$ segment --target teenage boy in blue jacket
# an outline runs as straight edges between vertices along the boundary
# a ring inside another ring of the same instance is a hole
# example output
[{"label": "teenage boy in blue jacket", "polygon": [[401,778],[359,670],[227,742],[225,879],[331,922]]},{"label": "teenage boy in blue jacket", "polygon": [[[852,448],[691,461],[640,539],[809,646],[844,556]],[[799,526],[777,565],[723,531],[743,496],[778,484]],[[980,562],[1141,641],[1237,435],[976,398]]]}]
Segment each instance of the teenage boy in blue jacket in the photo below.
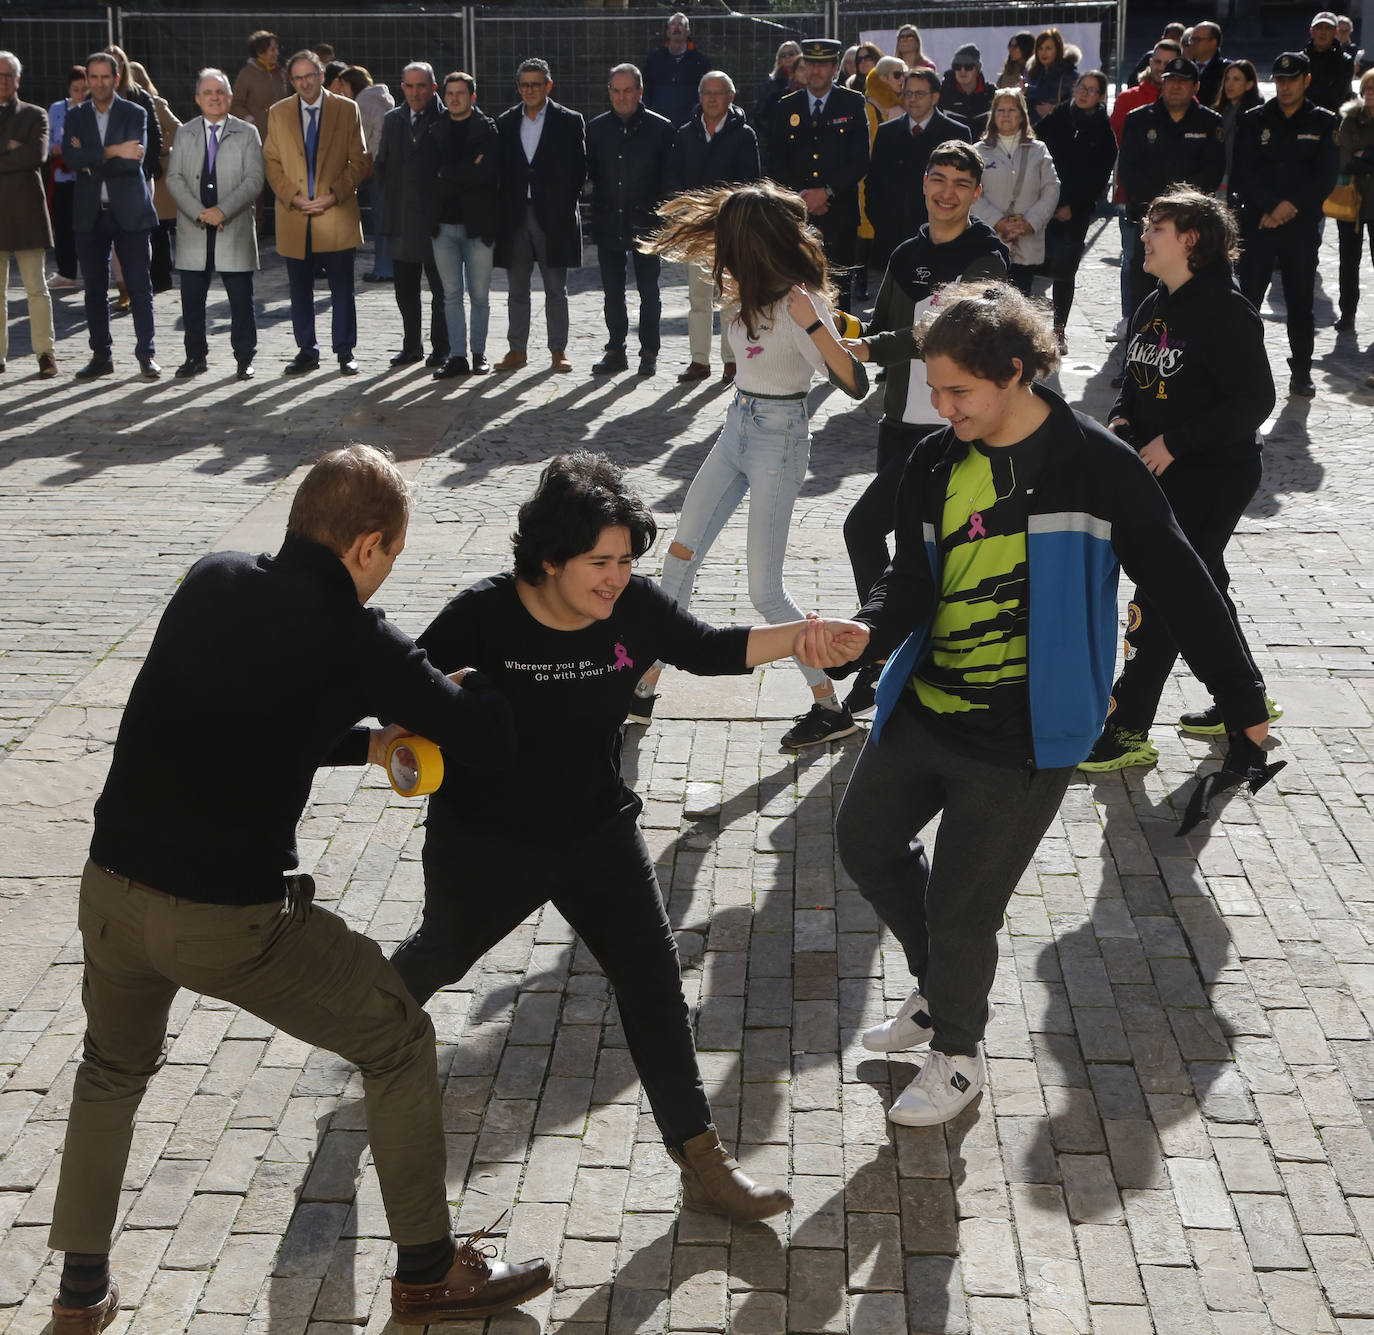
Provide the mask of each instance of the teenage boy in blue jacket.
[{"label": "teenage boy in blue jacket", "polygon": [[[893,563],[856,618],[872,627],[864,662],[885,660],[871,736],[860,756],[837,819],[838,851],[861,891],[904,948],[916,986],[895,1017],[863,1034],[869,1050],[895,1051],[930,1043],[929,1057],[888,1114],[898,1124],[931,1125],[947,1121],[979,1095],[986,1077],[982,1042],[997,959],[996,937],[1012,892],[1060,805],[1076,764],[1088,755],[1106,716],[1117,642],[1117,580],[1121,567],[1158,602],[1187,662],[1213,695],[1229,728],[1262,742],[1268,731],[1266,702],[1215,585],[1135,451],[1037,383],[1058,362],[1052,335],[1033,305],[1004,284],[970,283],[944,290],[937,315],[917,329],[934,408],[950,425],[916,445],[899,486]],[[933,857],[928,858],[917,834],[943,811]]]}]

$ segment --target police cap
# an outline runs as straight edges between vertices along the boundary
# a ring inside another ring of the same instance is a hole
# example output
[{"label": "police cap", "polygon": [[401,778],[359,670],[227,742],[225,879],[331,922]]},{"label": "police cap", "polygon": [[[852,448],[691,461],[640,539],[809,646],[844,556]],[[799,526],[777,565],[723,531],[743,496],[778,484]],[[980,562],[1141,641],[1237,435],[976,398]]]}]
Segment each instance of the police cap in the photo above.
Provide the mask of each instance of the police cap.
[{"label": "police cap", "polygon": [[1305,53],[1288,51],[1281,54],[1274,60],[1271,72],[1272,77],[1297,78],[1302,77],[1310,72],[1310,63]]},{"label": "police cap", "polygon": [[801,43],[803,60],[819,62],[830,61],[839,62],[842,52],[842,44],[838,39],[814,38]]},{"label": "police cap", "polygon": [[1196,65],[1190,60],[1181,56],[1177,56],[1171,59],[1165,66],[1160,76],[1161,79],[1175,78],[1188,80],[1194,82],[1198,82],[1198,74]]}]

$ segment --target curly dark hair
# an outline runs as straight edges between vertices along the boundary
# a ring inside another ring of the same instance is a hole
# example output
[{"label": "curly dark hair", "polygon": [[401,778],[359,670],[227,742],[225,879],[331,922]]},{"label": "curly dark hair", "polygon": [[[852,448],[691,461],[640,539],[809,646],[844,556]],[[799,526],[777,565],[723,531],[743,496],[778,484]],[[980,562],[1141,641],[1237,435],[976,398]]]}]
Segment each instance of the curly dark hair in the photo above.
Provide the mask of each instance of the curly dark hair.
[{"label": "curly dark hair", "polygon": [[656,522],[645,503],[627,487],[624,470],[605,455],[578,450],[554,457],[544,468],[534,494],[519,508],[516,531],[512,536],[515,575],[530,585],[539,585],[545,577],[544,562],[557,566],[592,549],[602,531],[610,526],[629,529],[632,555],[638,559],[652,545],[657,534]]},{"label": "curly dark hair", "polygon": [[1004,386],[1019,375],[1015,361],[1020,361],[1019,380],[1023,385],[1052,372],[1060,361],[1046,313],[1017,289],[1005,283],[968,282],[949,285],[939,290],[934,306],[914,331],[918,355],[927,360],[941,354],[979,378]]},{"label": "curly dark hair", "polygon": [[1177,233],[1194,232],[1197,238],[1188,254],[1189,271],[1194,273],[1224,259],[1234,268],[1241,251],[1238,229],[1232,212],[1226,205],[1182,183],[1175,183],[1154,199],[1147,210],[1146,223],[1172,221]]}]

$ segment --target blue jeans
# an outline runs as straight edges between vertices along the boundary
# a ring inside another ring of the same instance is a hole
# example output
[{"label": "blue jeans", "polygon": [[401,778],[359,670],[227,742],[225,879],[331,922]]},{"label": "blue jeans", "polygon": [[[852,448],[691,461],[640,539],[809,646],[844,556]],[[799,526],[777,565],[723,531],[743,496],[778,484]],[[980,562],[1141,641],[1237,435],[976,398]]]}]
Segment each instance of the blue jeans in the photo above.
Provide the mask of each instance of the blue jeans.
[{"label": "blue jeans", "polygon": [[494,257],[494,245],[469,236],[464,224],[441,223],[433,239],[434,261],[439,273],[444,293],[444,309],[451,357],[467,356],[468,344],[463,302],[464,276],[472,307],[471,346],[474,357],[485,356],[490,308],[489,296]]},{"label": "blue jeans", "polygon": [[[769,625],[801,620],[804,615],[786,588],[782,577],[791,514],[808,468],[810,439],[805,400],[768,400],[737,392],[720,435],[691,483],[679,519],[674,541],[692,551],[690,561],[665,554],[661,588],[681,609],[688,607],[696,574],[708,551],[748,491],[749,495],[747,566],[750,602]],[[798,665],[812,688],[829,682],[825,672]]]}]

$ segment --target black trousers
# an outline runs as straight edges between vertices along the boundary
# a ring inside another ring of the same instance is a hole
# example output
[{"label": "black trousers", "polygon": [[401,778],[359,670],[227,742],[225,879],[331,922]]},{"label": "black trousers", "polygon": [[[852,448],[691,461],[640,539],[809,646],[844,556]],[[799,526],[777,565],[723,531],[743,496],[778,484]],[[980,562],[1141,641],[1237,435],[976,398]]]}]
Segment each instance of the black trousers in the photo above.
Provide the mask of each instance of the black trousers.
[{"label": "black trousers", "polygon": [[[1360,266],[1366,235],[1368,239],[1371,258],[1374,262],[1374,222],[1337,222],[1339,253],[1339,310],[1342,315],[1354,316],[1358,308],[1360,292]],[[1374,189],[1374,178],[1365,177],[1370,183],[1369,189]]]},{"label": "black trousers", "polygon": [[1076,276],[1085,250],[1086,238],[1094,213],[1095,204],[1074,207],[1068,220],[1051,219],[1046,230],[1046,266],[1052,280],[1053,325],[1062,329],[1067,323],[1076,290]]},{"label": "black trousers", "polygon": [[447,324],[444,312],[444,290],[438,270],[433,261],[418,262],[393,259],[395,299],[403,321],[403,348],[408,351],[423,351],[421,283],[422,274],[428,281],[431,297],[430,343],[433,353],[447,357],[450,351]]},{"label": "black trousers", "polygon": [[[860,891],[902,947],[933,1022],[932,1050],[972,1056],[982,1038],[998,956],[997,937],[1010,896],[1059,808],[1074,769],[1029,769],[1018,765],[1000,766],[961,755],[922,724],[913,708],[900,700],[885,724],[880,746],[870,739],[860,753],[836,819],[837,851]],[[919,834],[936,814],[942,814],[931,857]]]},{"label": "black trousers", "polygon": [[[209,228],[207,236],[207,260],[204,270],[179,270],[185,353],[187,359],[204,358],[208,352],[206,307],[209,288],[215,272],[215,229]],[[253,296],[253,271],[231,272],[220,271],[220,275],[229,301],[231,316],[231,348],[237,364],[252,362],[256,351],[257,336]]]},{"label": "black trousers", "polygon": [[52,200],[51,209],[54,239],[55,260],[58,273],[61,277],[74,279],[78,277],[78,262],[73,220],[75,181],[54,181],[52,185]]},{"label": "black trousers", "polygon": [[112,350],[108,296],[111,249],[117,254],[130,297],[138,360],[149,360],[155,357],[155,336],[152,287],[149,270],[149,230],[124,231],[119,227],[111,210],[103,209],[97,214],[91,230],[76,233],[76,245],[84,282],[84,302],[90,350],[97,358],[109,358]]},{"label": "black trousers", "polygon": [[1320,240],[1319,223],[1315,220],[1296,219],[1277,228],[1247,227],[1243,233],[1243,249],[1237,275],[1242,292],[1257,310],[1261,307],[1276,266],[1282,282],[1292,371],[1295,375],[1310,372],[1315,336],[1314,299]]},{"label": "black trousers", "polygon": [[860,603],[864,603],[891,561],[886,537],[894,531],[896,495],[906,463],[917,442],[939,426],[890,423],[885,419],[879,422],[877,473],[845,518],[843,530]]},{"label": "black trousers", "polygon": [[440,988],[462,978],[476,962],[543,904],[552,902],[593,954],[614,991],[627,1044],[665,1143],[673,1149],[713,1125],[697,1061],[688,1008],[683,995],[676,942],[664,908],[651,857],[631,813],[622,813],[575,846],[460,826],[431,806],[423,852],[425,900],[421,927],[393,954],[392,963],[422,1006]]},{"label": "black trousers", "polygon": [[176,219],[161,220],[150,234],[150,276],[155,294],[169,290],[173,284],[173,267],[172,240],[176,227]]},{"label": "black trousers", "polygon": [[837,289],[838,309],[852,313],[853,267],[856,259],[858,238],[858,215],[845,210],[837,210],[832,207],[832,211],[819,216],[811,216],[808,220],[820,233],[827,261],[833,270],[832,279]]},{"label": "black trousers", "polygon": [[[1157,480],[1169,499],[1180,527],[1205,563],[1224,600],[1255,680],[1262,681],[1262,674],[1253,660],[1228,590],[1230,579],[1224,559],[1225,548],[1262,478],[1262,462],[1258,453],[1245,464],[1204,468],[1175,462]],[[1113,688],[1109,722],[1133,731],[1147,730],[1153,723],[1162,691],[1178,657],[1178,647],[1160,607],[1137,589],[1132,592],[1125,645],[1125,664]]]}]

